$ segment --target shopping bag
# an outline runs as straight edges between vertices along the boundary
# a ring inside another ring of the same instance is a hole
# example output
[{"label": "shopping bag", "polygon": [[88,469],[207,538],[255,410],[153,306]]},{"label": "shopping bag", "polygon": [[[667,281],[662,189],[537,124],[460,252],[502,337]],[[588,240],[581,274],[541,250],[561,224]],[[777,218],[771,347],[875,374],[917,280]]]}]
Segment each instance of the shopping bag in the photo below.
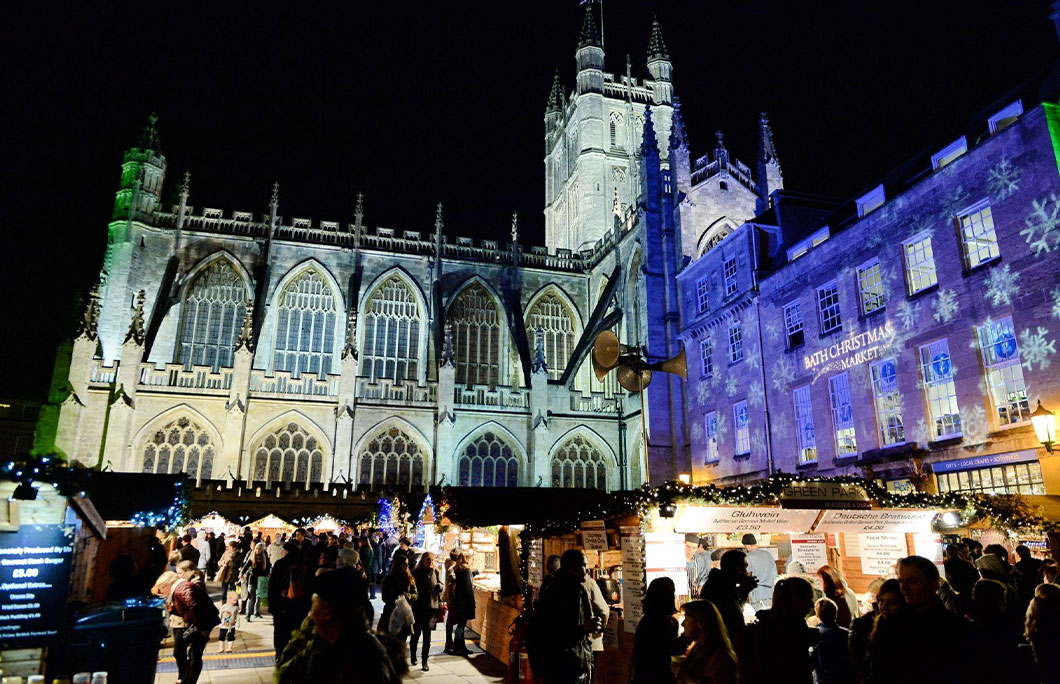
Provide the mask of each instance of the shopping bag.
[{"label": "shopping bag", "polygon": [[414,620],[413,612],[405,596],[401,594],[395,602],[393,610],[391,614],[388,626],[389,632],[393,634],[398,634],[412,627]]},{"label": "shopping bag", "polygon": [[446,618],[448,610],[448,604],[443,602],[440,606],[437,611],[436,619],[437,623],[445,623]]}]

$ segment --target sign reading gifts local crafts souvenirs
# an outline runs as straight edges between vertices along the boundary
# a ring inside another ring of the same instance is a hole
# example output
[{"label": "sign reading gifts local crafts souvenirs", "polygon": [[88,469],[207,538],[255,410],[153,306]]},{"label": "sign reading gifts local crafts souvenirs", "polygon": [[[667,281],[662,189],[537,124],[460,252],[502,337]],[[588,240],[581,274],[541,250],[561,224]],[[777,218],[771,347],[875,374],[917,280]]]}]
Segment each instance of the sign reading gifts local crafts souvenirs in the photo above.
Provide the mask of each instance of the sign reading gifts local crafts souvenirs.
[{"label": "sign reading gifts local crafts souvenirs", "polygon": [[0,533],[0,646],[7,649],[37,647],[45,645],[57,637],[65,616],[73,551],[74,527],[62,525],[22,525],[16,532]]},{"label": "sign reading gifts local crafts souvenirs", "polygon": [[693,505],[679,505],[674,525],[674,531],[684,534],[767,532],[776,533],[803,533],[808,531],[819,514],[819,509],[811,510],[785,509],[769,507],[716,507]]},{"label": "sign reading gifts local crafts souvenirs", "polygon": [[791,482],[782,488],[779,495],[782,508],[793,508],[868,509],[872,505],[867,492],[861,485],[849,483],[827,482]]},{"label": "sign reading gifts local crafts souvenirs", "polygon": [[819,532],[869,533],[875,532],[886,533],[898,532],[905,533],[926,532],[930,531],[932,521],[937,513],[933,510],[909,509],[889,509],[887,510],[826,510],[815,530]]}]

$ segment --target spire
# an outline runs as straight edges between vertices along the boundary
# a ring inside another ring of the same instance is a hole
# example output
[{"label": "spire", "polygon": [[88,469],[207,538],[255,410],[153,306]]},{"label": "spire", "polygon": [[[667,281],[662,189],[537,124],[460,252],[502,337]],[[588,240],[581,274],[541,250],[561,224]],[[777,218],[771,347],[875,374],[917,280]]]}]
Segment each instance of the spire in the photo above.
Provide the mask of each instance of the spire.
[{"label": "spire", "polygon": [[160,146],[156,126],[158,115],[153,112],[148,116],[148,121],[143,130],[140,136],[139,143],[139,148],[158,151]]},{"label": "spire", "polygon": [[578,46],[579,48],[591,46],[598,47],[602,47],[602,42],[600,32],[596,23],[593,7],[594,2],[590,1],[585,3],[585,13],[581,29]]},{"label": "spire", "polygon": [[359,247],[361,237],[363,229],[364,205],[364,198],[362,192],[358,192],[356,202],[354,214],[354,243],[355,247]]},{"label": "spire", "polygon": [[440,244],[441,246],[444,225],[443,210],[443,203],[439,201],[436,208],[435,227],[436,244],[440,250]]},{"label": "spire", "polygon": [[141,289],[137,296],[135,309],[128,332],[125,338],[125,343],[133,341],[138,345],[142,346],[145,340],[144,317],[145,290]]},{"label": "spire", "polygon": [[441,367],[455,367],[455,355],[452,334],[452,326],[448,322],[445,327],[444,338],[441,357]]},{"label": "spire", "polygon": [[536,340],[534,357],[532,367],[532,373],[547,373],[548,371],[544,343],[544,330],[539,326],[536,331]]},{"label": "spire", "polygon": [[245,306],[245,310],[241,328],[235,347],[235,351],[245,348],[252,353],[254,349],[253,336],[253,319],[254,305],[252,301],[248,300]]},{"label": "spire", "polygon": [[518,223],[518,219],[517,212],[513,212],[512,216],[511,227],[511,241],[513,248],[517,247],[519,239]]},{"label": "spire", "polygon": [[272,190],[270,198],[270,209],[275,213],[278,208],[278,200],[279,185],[278,181],[275,181],[272,187]]},{"label": "spire", "polygon": [[90,289],[83,313],[78,322],[76,333],[76,338],[84,337],[89,340],[95,340],[98,336],[98,326],[101,307],[101,297],[98,282]]},{"label": "spire", "polygon": [[342,358],[345,359],[351,356],[355,361],[358,357],[358,353],[356,345],[357,325],[357,310],[352,310],[349,316],[347,328],[347,332],[345,346],[342,353]]},{"label": "spire", "polygon": [[762,162],[773,162],[779,164],[779,160],[776,153],[771,126],[767,114],[763,111],[760,115],[759,128],[759,160]]},{"label": "spire", "polygon": [[554,74],[554,78],[549,97],[547,107],[547,111],[552,112],[563,112],[565,102],[565,96],[558,68]]},{"label": "spire", "polygon": [[717,161],[723,161],[726,165],[729,160],[728,152],[724,144],[723,139],[724,136],[721,130],[715,130],[716,144],[714,152],[716,162]]},{"label": "spire", "polygon": [[190,170],[186,170],[184,175],[178,187],[178,193],[182,203],[186,205],[190,192],[190,181],[191,177]]},{"label": "spire", "polygon": [[669,54],[662,36],[661,30],[657,15],[653,16],[651,35],[647,57],[649,62],[655,60],[664,60],[669,61]]}]

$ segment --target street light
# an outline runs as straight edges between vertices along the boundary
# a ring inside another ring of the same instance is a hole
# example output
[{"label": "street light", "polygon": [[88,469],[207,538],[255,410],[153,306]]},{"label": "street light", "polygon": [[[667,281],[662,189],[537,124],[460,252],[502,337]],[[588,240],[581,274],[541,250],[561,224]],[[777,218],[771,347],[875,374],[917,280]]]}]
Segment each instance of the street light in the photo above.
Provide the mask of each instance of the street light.
[{"label": "street light", "polygon": [[682,485],[689,486],[691,483],[691,473],[683,472],[678,475],[678,480]]},{"label": "street light", "polygon": [[1055,416],[1053,412],[1045,409],[1042,405],[1039,398],[1037,408],[1031,415],[1032,424],[1038,440],[1046,449],[1050,454],[1053,450],[1053,445],[1056,440],[1056,427]]}]

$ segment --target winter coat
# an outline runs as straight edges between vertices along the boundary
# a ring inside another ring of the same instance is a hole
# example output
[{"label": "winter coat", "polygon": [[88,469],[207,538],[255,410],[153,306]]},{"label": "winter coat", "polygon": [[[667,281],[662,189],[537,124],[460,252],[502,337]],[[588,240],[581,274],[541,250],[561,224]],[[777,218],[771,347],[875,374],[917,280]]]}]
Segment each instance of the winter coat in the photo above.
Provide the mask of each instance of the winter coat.
[{"label": "winter coat", "polygon": [[822,624],[817,627],[820,637],[814,651],[814,666],[817,684],[849,684],[854,681],[855,671],[849,648],[850,630],[836,625],[828,625]]},{"label": "winter coat", "polygon": [[897,682],[912,684],[937,684],[941,682],[977,681],[973,660],[971,656],[973,635],[968,622],[947,610],[941,601],[937,599],[928,606],[919,610],[908,606],[892,617],[878,622],[870,653],[871,683],[876,684],[890,684]]},{"label": "winter coat", "polygon": [[[606,626],[610,612],[610,607],[605,598],[596,581],[587,575],[585,582],[585,586],[589,593],[594,615],[601,618],[601,624]],[[601,652],[604,650],[603,645],[603,631],[591,634],[591,649],[595,652]]]},{"label": "winter coat", "polygon": [[671,668],[671,656],[683,653],[684,647],[678,637],[678,627],[677,622],[672,615],[646,615],[640,621],[636,629],[633,653],[633,684],[672,684],[676,681]]},{"label": "winter coat", "polygon": [[707,652],[706,647],[701,648],[694,646],[680,663],[676,673],[678,684],[736,684],[739,680],[739,667],[728,655],[721,651]]},{"label": "winter coat", "polygon": [[183,545],[179,550],[181,561],[191,561],[194,567],[198,567],[198,563],[200,554],[197,548],[192,544]]},{"label": "winter coat", "polygon": [[957,593],[961,596],[965,603],[975,582],[980,579],[980,575],[974,564],[958,556],[947,559],[944,563],[946,578]]},{"label": "winter coat", "polygon": [[476,602],[471,577],[471,572],[469,568],[454,570],[453,584],[449,606],[454,621],[469,620],[474,619],[476,611]]},{"label": "winter coat", "polygon": [[217,574],[217,581],[223,584],[233,584],[237,581],[239,568],[236,565],[237,551],[229,547],[221,557],[218,565]]},{"label": "winter coat", "polygon": [[382,585],[382,597],[384,606],[380,614],[378,630],[388,632],[388,627],[395,603],[400,596],[404,595],[410,606],[416,602],[418,594],[415,582],[410,582],[409,577],[398,574],[388,574]]},{"label": "winter coat", "polygon": [[813,666],[809,649],[819,641],[819,631],[807,626],[804,618],[790,615],[778,615],[774,609],[757,611],[757,621],[748,627],[737,653],[744,673],[740,680],[746,684],[760,684],[782,682],[789,684],[811,684],[813,680]]},{"label": "winter coat", "polygon": [[180,580],[174,586],[171,596],[171,612],[180,617],[186,625],[196,627],[202,632],[209,633],[220,621],[219,613],[209,596],[204,585],[200,581]]},{"label": "winter coat", "polygon": [[530,650],[531,666],[536,674],[561,681],[572,680],[590,671],[592,662],[591,639],[582,626],[593,618],[593,610],[589,594],[583,583],[562,570],[554,581],[541,595],[531,627]]},{"label": "winter coat", "polygon": [[416,600],[411,604],[417,625],[429,623],[432,630],[436,621],[437,612],[441,604],[441,597],[443,590],[439,572],[437,568],[428,569],[424,567],[417,567],[413,572],[413,576],[416,587],[417,595]]},{"label": "winter coat", "polygon": [[719,612],[735,647],[737,641],[744,628],[743,606],[746,601],[746,597],[736,579],[716,568],[711,570],[701,592],[700,598],[712,602]]}]

